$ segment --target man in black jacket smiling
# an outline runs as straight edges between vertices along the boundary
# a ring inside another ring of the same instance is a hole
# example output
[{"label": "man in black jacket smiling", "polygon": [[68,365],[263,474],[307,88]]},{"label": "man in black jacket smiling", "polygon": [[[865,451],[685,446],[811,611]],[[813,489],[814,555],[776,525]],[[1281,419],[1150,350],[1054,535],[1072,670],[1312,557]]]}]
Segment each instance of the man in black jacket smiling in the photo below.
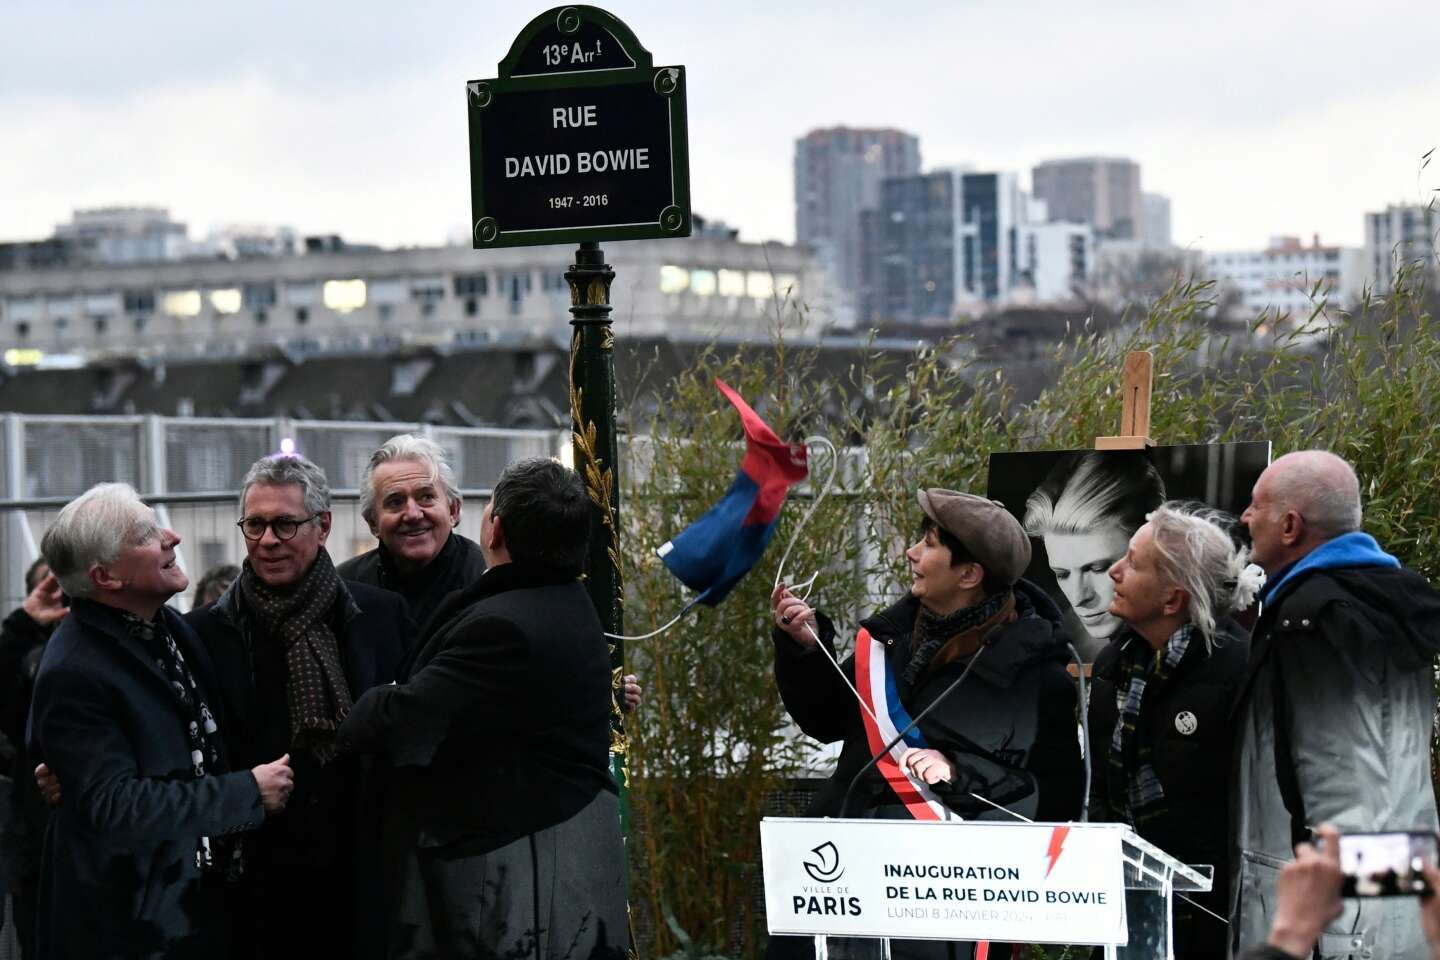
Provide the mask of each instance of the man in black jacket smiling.
[{"label": "man in black jacket smiling", "polygon": [[489,568],[477,584],[449,598],[434,617],[403,682],[370,691],[356,701],[338,735],[341,751],[379,754],[393,766],[386,798],[386,838],[392,914],[390,957],[450,956],[623,957],[628,946],[617,789],[609,770],[610,671],[606,638],[579,575],[588,539],[589,501],[578,475],[552,460],[517,461],[503,473],[482,516],[481,542]]},{"label": "man in black jacket smiling", "polygon": [[474,585],[487,566],[479,546],[456,531],[463,503],[456,477],[440,444],[417,434],[399,434],[386,441],[372,454],[361,483],[361,514],[378,540],[376,548],[338,564],[337,570],[343,579],[391,590],[405,598],[415,622],[423,627],[449,593]]},{"label": "man in black jacket smiling", "polygon": [[290,752],[295,768],[296,792],[289,809],[247,839],[250,856],[244,882],[236,884],[230,899],[237,938],[236,954],[264,956],[380,956],[378,915],[382,913],[373,801],[358,761],[335,757],[335,732],[353,700],[369,688],[394,681],[414,631],[403,601],[392,592],[340,580],[325,548],[331,523],[329,487],[321,468],[300,456],[275,456],[256,461],[242,482],[240,530],[248,553],[241,575],[216,602],[186,616],[216,663],[218,696],[234,720],[225,741],[240,762],[275,752]]}]

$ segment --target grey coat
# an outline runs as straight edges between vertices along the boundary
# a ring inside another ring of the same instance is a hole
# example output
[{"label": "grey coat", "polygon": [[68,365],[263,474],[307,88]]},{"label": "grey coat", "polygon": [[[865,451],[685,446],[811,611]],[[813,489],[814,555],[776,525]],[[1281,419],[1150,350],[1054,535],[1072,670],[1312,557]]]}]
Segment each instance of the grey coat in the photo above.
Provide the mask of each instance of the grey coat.
[{"label": "grey coat", "polygon": [[[1438,829],[1430,767],[1430,735],[1436,702],[1431,663],[1440,645],[1440,598],[1417,573],[1392,565],[1329,566],[1306,558],[1269,594],[1254,631],[1251,658],[1234,717],[1237,733],[1237,774],[1232,813],[1235,835],[1231,953],[1265,942],[1274,915],[1276,878],[1306,829],[1331,820],[1344,832]],[[1415,897],[1345,900],[1345,910],[1321,938],[1318,955],[1325,958],[1428,958]],[[1344,551],[1331,551],[1336,563],[1344,562]]]}]

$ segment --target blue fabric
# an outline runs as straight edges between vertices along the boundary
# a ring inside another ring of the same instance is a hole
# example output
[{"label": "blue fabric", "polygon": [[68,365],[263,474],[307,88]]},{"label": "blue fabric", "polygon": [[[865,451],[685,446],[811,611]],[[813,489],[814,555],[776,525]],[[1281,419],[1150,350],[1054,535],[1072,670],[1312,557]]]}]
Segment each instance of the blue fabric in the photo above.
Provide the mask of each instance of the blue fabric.
[{"label": "blue fabric", "polygon": [[1323,544],[1291,566],[1283,576],[1263,587],[1260,596],[1261,602],[1270,602],[1277,596],[1284,585],[1294,580],[1297,575],[1307,571],[1343,568],[1374,567],[1398,568],[1400,564],[1397,559],[1383,550],[1371,535],[1358,531],[1341,535]]},{"label": "blue fabric", "polygon": [[[898,734],[911,724],[913,719],[908,713],[900,699],[893,671],[887,657],[884,671],[888,712]],[[904,735],[903,740],[910,748],[928,749],[928,743],[917,726]],[[877,651],[883,658],[884,650]]]},{"label": "blue fabric", "polygon": [[738,472],[729,490],[715,506],[657,551],[667,568],[689,588],[703,592],[691,603],[701,603],[712,607],[718,605],[741,579],[759,560],[774,533],[776,522],[745,524],[759,492],[759,485],[742,470]]}]

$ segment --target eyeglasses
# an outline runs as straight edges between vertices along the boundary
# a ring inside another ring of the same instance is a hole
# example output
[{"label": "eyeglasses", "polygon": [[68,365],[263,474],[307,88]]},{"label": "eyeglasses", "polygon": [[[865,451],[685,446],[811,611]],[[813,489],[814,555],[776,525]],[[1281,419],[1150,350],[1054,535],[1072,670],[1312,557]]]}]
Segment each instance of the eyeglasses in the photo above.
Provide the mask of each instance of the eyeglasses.
[{"label": "eyeglasses", "polygon": [[264,536],[267,529],[271,530],[280,541],[287,541],[292,539],[303,525],[321,517],[321,512],[302,519],[294,519],[285,517],[268,520],[257,517],[242,518],[236,525],[241,531],[244,537],[251,541],[260,541]]}]

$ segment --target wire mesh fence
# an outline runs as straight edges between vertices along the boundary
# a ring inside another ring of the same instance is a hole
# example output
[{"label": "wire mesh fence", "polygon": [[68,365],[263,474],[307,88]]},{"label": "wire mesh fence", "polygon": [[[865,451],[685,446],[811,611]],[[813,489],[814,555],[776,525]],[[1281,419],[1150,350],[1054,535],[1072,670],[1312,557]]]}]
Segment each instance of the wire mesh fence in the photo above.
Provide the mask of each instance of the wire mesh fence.
[{"label": "wire mesh fence", "polygon": [[[461,486],[471,500],[485,496],[507,464],[521,457],[561,455],[569,437],[562,431],[435,427],[415,423],[347,422],[276,419],[213,419],[142,416],[90,417],[34,417],[5,414],[0,437],[0,611],[8,611],[24,601],[24,573],[37,556],[40,539],[64,503],[99,482],[126,482],[137,488],[181,539],[180,562],[193,583],[214,566],[239,563],[244,556],[244,542],[234,525],[239,518],[238,495],[244,474],[256,459],[287,448],[304,455],[324,469],[332,487],[334,506],[329,548],[337,562],[373,547],[376,540],[359,514],[358,489],[371,453],[390,436],[405,432],[425,433],[446,449]],[[462,509],[459,532],[474,539],[478,534],[480,508]],[[189,597],[176,597],[174,604],[188,610]]]}]

